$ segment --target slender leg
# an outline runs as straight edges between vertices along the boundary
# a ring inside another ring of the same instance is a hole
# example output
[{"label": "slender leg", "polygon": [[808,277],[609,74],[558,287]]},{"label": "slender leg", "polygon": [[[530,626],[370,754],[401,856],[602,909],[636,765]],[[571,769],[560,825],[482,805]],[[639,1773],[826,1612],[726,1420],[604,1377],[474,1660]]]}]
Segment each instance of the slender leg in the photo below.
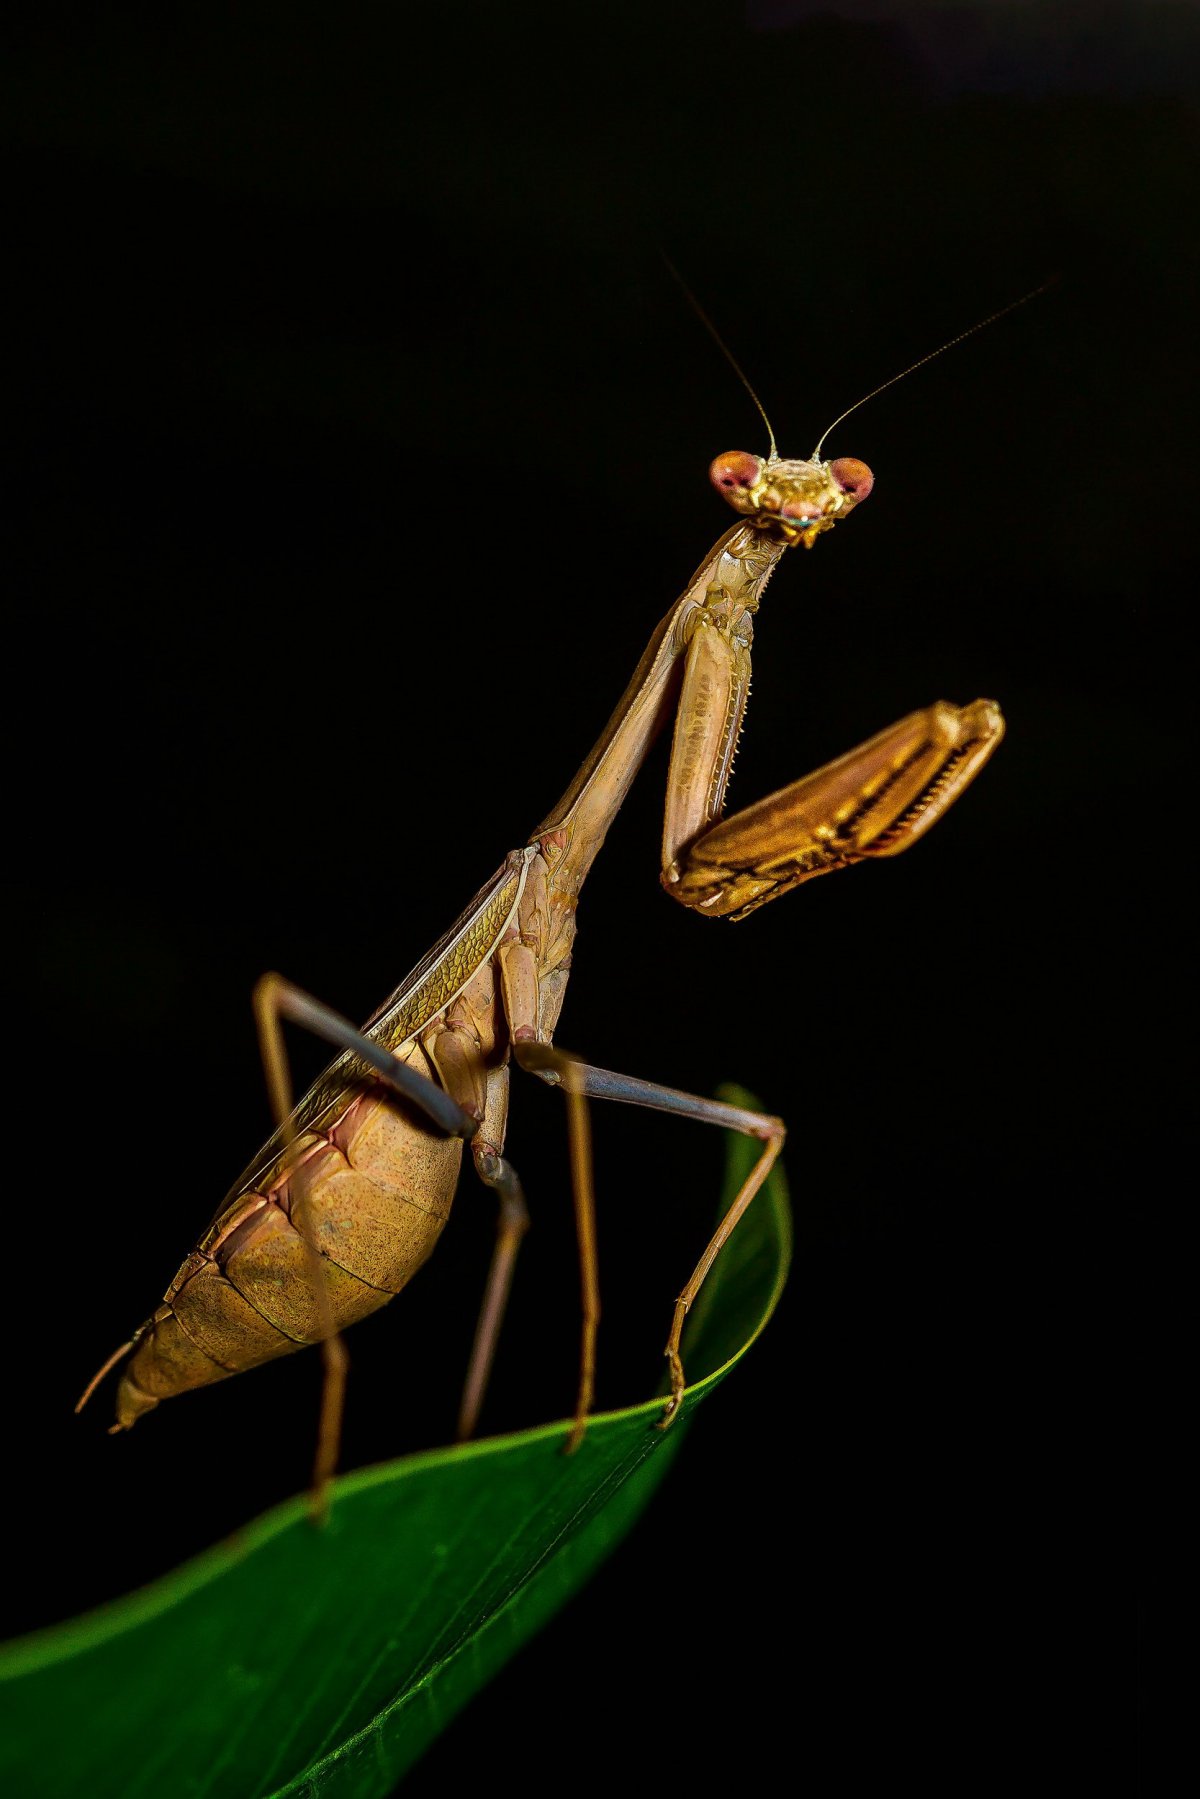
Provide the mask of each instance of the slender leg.
[{"label": "slender leg", "polygon": [[574,1447],[582,1436],[591,1402],[594,1359],[595,1321],[599,1316],[598,1294],[589,1330],[588,1291],[595,1282],[594,1196],[592,1191],[590,1141],[587,1132],[586,1098],[590,1097],[643,1106],[742,1132],[763,1142],[762,1152],[729,1208],[677,1300],[665,1353],[669,1363],[671,1390],[660,1425],[664,1428],[676,1414],[686,1386],[680,1351],[683,1324],[711,1267],[764,1181],[782,1148],[786,1129],[781,1119],[591,1066],[550,1044],[522,1042],[513,1044],[513,1053],[520,1066],[550,1084],[562,1086],[568,1097],[574,1184],[585,1297],[584,1349],[575,1422],[568,1448]]},{"label": "slender leg", "polygon": [[275,972],[262,975],[254,990],[254,1006],[271,1103],[284,1129],[291,1109],[291,1087],[280,1024],[284,1018],[343,1050],[349,1050],[400,1097],[417,1106],[446,1136],[472,1137],[477,1122],[440,1087],[414,1071],[352,1025],[345,1018]]},{"label": "slender leg", "polygon": [[497,1340],[509,1297],[517,1252],[530,1222],[520,1179],[502,1153],[507,1119],[509,1077],[506,1066],[489,1072],[485,1117],[472,1145],[475,1167],[481,1181],[496,1192],[499,1203],[496,1240],[478,1320],[460,1408],[457,1433],[459,1441],[468,1440],[474,1433],[494,1358]]},{"label": "slender leg", "polygon": [[574,1423],[564,1449],[571,1454],[582,1440],[594,1392],[596,1340],[601,1310],[596,1242],[593,1167],[588,1109],[585,1095],[576,1075],[577,1063],[550,1047],[536,1043],[539,987],[536,956],[530,944],[511,939],[500,946],[498,959],[504,1008],[509,1025],[512,1054],[521,1067],[536,1062],[538,1050],[555,1059],[553,1076],[546,1077],[561,1085],[567,1097],[569,1150],[581,1283],[581,1326],[580,1371]]},{"label": "slender leg", "polygon": [[505,1158],[483,1150],[475,1159],[480,1180],[496,1192],[499,1202],[497,1236],[480,1311],[460,1407],[457,1432],[459,1442],[473,1437],[493,1364],[497,1340],[509,1298],[517,1251],[529,1227],[529,1216],[519,1177]]},{"label": "slender leg", "polygon": [[477,1324],[459,1411],[457,1437],[462,1442],[475,1433],[509,1296],[519,1245],[529,1226],[529,1217],[519,1177],[503,1154],[507,1126],[510,1078],[507,1065],[488,1067],[488,1057],[494,1049],[494,976],[490,974],[476,986],[469,983],[445,1017],[424,1034],[421,1040],[446,1091],[478,1121],[471,1147],[475,1169],[482,1183],[496,1192],[498,1203],[496,1239]]},{"label": "slender leg", "polygon": [[[477,1123],[449,1095],[356,1030],[347,1020],[273,971],[256,983],[253,1000],[261,1054],[273,1113],[288,1151],[295,1140],[292,1081],[282,1026],[285,1019],[310,1031],[340,1049],[349,1050],[398,1095],[418,1107],[447,1135],[473,1136]],[[324,1377],[312,1486],[312,1512],[318,1523],[328,1518],[329,1488],[337,1462],[344,1406],[347,1355],[335,1321],[325,1270],[308,1225],[306,1182],[302,1166],[295,1171],[299,1203],[293,1208],[292,1219],[306,1247],[312,1287],[321,1324]]]},{"label": "slender leg", "polygon": [[572,1454],[582,1441],[594,1396],[597,1335],[601,1314],[595,1211],[594,1168],[589,1111],[578,1064],[568,1058],[561,1072],[561,1083],[566,1094],[570,1166],[579,1252],[581,1291],[581,1333],[580,1374],[574,1423],[564,1449]]}]

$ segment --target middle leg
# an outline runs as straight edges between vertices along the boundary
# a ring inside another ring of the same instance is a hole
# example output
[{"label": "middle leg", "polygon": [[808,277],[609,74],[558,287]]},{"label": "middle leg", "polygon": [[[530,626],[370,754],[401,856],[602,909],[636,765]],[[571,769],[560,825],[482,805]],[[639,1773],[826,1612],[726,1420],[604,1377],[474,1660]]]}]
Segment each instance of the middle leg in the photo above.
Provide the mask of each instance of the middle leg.
[{"label": "middle leg", "polygon": [[585,1287],[584,1347],[574,1427],[567,1448],[574,1448],[582,1437],[593,1398],[595,1323],[599,1315],[598,1297],[591,1315],[587,1305],[588,1280],[595,1282],[594,1200],[586,1108],[588,1097],[642,1106],[735,1130],[761,1141],[761,1152],[676,1300],[666,1349],[671,1387],[661,1424],[665,1428],[677,1413],[686,1385],[681,1354],[682,1333],[686,1317],[715,1261],[761,1187],[781,1151],[787,1129],[780,1118],[591,1066],[553,1045],[528,1041],[513,1043],[513,1054],[521,1068],[566,1091],[572,1124],[572,1167]]},{"label": "middle leg", "polygon": [[509,1071],[507,1066],[488,1072],[486,1113],[471,1146],[476,1171],[481,1181],[496,1193],[498,1204],[497,1233],[463,1391],[457,1429],[458,1441],[466,1441],[474,1435],[509,1297],[518,1249],[531,1221],[518,1175],[502,1153],[506,1131],[509,1090]]}]

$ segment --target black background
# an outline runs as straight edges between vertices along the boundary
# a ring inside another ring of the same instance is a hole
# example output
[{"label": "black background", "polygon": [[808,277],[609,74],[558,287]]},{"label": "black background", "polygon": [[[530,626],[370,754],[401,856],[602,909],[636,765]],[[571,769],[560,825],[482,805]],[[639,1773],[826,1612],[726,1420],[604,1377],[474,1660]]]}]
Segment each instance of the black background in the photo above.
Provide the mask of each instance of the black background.
[{"label": "black background", "polygon": [[[44,9],[6,57],[8,286],[20,303],[7,405],[12,586],[5,627],[8,1034],[8,1488],[13,1628],[50,1621],[144,1580],[304,1483],[318,1382],[309,1356],[172,1404],[127,1439],[103,1435],[109,1392],[78,1422],[69,1407],[92,1366],[146,1313],[268,1123],[247,998],[256,974],[274,965],[353,1016],[365,1016],[565,787],[665,609],[727,520],[704,475],[716,451],[764,447],[758,418],[658,259],[669,250],[758,385],[785,453],[806,454],[828,419],[919,355],[1053,274],[1056,288],[863,409],[826,447],[870,462],[878,486],[853,524],[783,564],[759,617],[755,686],[731,803],[767,792],[934,697],[1001,699],[1010,738],[968,797],[911,857],[820,883],[732,928],[672,908],[655,882],[664,756],[653,756],[589,881],[561,1040],[597,1061],[702,1092],[737,1077],[789,1119],[797,1265],[771,1335],[699,1417],[671,1482],[608,1569],[434,1748],[408,1790],[520,1768],[527,1791],[604,1790],[635,1766],[645,1781],[802,1780],[816,1793],[864,1792],[900,1775],[947,1794],[1118,1752],[1127,1644],[1123,1473],[1092,1471],[1125,1414],[1131,1275],[1107,1259],[1114,1203],[1139,1198],[1125,1158],[1130,1089],[1146,1056],[1130,990],[1153,983],[1154,947],[1136,918],[1153,766],[1160,759],[1186,506],[1183,386],[1191,340],[1197,15],[1189,6],[631,5],[460,4],[452,8],[208,6],[200,23],[160,8]],[[655,1384],[671,1297],[706,1236],[719,1176],[707,1132],[617,1110],[596,1119],[605,1299],[600,1403],[640,1398]],[[490,1240],[490,1208],[466,1182],[442,1248],[403,1302],[355,1330],[346,1462],[353,1466],[447,1438]],[[536,1214],[486,1420],[494,1430],[561,1415],[571,1400],[576,1301],[562,1119],[553,1094],[518,1089],[509,1142]]]}]

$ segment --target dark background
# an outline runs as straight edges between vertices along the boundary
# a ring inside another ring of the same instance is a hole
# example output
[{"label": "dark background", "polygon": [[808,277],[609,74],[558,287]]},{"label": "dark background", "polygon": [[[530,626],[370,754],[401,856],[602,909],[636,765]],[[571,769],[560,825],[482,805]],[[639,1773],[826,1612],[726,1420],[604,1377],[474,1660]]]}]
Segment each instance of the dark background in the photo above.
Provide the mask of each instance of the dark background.
[{"label": "dark background", "polygon": [[[518,1765],[530,1791],[604,1790],[636,1764],[646,1782],[803,1780],[817,1793],[864,1792],[900,1775],[947,1794],[1123,1753],[1129,1629],[1124,1431],[1132,1275],[1110,1260],[1114,1205],[1138,1200],[1129,1101],[1148,1052],[1130,994],[1158,978],[1136,895],[1158,845],[1143,820],[1163,742],[1188,485],[1183,460],[1193,301],[1197,14],[1190,6],[614,5],[446,8],[209,6],[198,24],[157,7],[43,9],[4,59],[11,334],[6,716],[9,1480],[12,1628],[51,1621],[154,1575],[305,1481],[318,1367],[303,1356],[168,1407],[127,1439],[103,1435],[109,1390],[80,1422],[69,1407],[92,1367],[148,1310],[268,1124],[247,999],[256,974],[275,965],[349,1014],[365,1017],[567,784],[665,609],[728,520],[704,473],[718,450],[765,447],[755,412],[661,266],[669,250],[760,389],[785,453],[805,454],[831,417],[916,357],[1052,275],[1055,289],[863,409],[826,447],[870,462],[878,486],[853,526],[785,562],[764,603],[733,805],[758,797],[934,697],[1001,699],[1010,738],[968,797],[912,856],[816,885],[732,929],[683,915],[656,886],[664,755],[653,756],[589,881],[561,1040],[597,1061],[702,1092],[737,1077],[789,1119],[797,1265],[771,1335],[699,1417],[671,1483],[606,1572],[478,1702],[411,1779],[414,1794]],[[715,1137],[617,1109],[596,1117],[605,1298],[600,1403],[638,1399],[654,1386],[672,1296],[707,1234],[719,1181]],[[354,1331],[347,1465],[447,1439],[490,1241],[490,1208],[466,1181],[441,1251],[402,1302]],[[562,1414],[573,1390],[576,1294],[562,1119],[554,1095],[519,1086],[509,1141],[536,1213],[486,1423],[497,1430]]]}]

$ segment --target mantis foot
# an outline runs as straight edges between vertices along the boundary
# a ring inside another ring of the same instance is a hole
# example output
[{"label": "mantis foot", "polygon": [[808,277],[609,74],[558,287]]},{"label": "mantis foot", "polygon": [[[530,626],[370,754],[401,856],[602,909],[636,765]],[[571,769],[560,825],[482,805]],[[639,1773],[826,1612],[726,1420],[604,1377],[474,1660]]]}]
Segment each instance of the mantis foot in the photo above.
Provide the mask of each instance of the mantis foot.
[{"label": "mantis foot", "polygon": [[682,1362],[678,1350],[669,1345],[664,1353],[668,1360],[672,1393],[665,1403],[662,1417],[658,1420],[656,1428],[666,1430],[677,1415],[686,1389],[686,1384]]}]

